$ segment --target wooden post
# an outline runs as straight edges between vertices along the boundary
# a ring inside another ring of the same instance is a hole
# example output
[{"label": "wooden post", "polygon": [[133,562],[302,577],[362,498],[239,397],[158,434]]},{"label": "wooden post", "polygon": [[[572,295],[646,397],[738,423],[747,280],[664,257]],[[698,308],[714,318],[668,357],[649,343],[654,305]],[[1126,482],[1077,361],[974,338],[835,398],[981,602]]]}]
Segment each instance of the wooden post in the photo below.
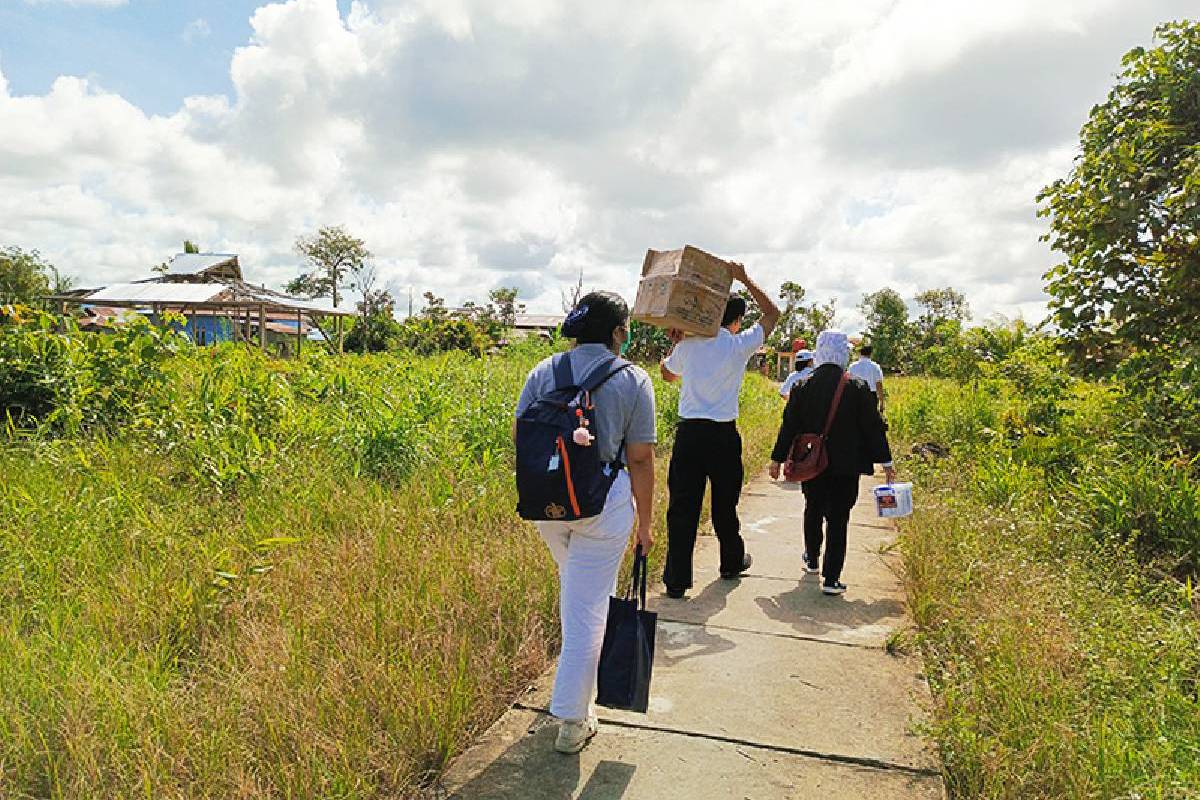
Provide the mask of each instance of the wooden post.
[{"label": "wooden post", "polygon": [[296,354],[298,359],[301,356],[303,339],[302,330],[302,312],[297,309],[297,341]]},{"label": "wooden post", "polygon": [[341,354],[344,352],[344,318],[340,316],[337,317],[338,353]]},{"label": "wooden post", "polygon": [[266,346],[266,329],[265,306],[260,304],[258,308],[259,340],[259,347],[260,351],[265,352]]}]

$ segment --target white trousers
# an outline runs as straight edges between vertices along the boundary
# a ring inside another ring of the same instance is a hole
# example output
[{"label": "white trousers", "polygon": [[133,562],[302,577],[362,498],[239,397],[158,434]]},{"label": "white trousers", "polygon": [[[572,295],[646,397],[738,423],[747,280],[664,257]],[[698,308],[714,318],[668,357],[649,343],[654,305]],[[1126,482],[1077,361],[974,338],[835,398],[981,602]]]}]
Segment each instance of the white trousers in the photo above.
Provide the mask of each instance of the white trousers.
[{"label": "white trousers", "polygon": [[550,711],[555,717],[566,720],[581,720],[587,717],[595,691],[598,663],[606,625],[609,597],[614,593],[619,568],[635,519],[635,510],[628,473],[622,469],[610,490],[604,509],[599,516],[571,522],[543,521],[535,524],[557,563],[560,579],[560,605],[562,648],[555,679]]}]

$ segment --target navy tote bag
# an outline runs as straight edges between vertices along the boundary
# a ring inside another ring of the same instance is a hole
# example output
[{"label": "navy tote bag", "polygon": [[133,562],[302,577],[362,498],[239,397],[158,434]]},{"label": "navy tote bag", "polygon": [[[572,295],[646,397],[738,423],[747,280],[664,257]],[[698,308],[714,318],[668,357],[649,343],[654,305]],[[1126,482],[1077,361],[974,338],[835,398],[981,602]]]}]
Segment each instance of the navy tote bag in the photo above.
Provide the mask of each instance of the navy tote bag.
[{"label": "navy tote bag", "polygon": [[643,713],[647,711],[654,653],[657,614],[646,610],[647,558],[638,546],[636,551],[630,585],[624,597],[611,597],[605,633],[598,668],[597,705]]}]

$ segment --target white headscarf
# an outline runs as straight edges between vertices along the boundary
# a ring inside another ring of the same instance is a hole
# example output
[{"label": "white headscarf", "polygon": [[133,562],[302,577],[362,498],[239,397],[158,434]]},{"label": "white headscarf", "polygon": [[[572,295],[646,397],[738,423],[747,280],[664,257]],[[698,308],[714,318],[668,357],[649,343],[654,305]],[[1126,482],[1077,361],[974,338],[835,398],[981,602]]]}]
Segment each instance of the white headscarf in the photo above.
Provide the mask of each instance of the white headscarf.
[{"label": "white headscarf", "polygon": [[845,370],[849,362],[851,346],[848,336],[843,332],[835,330],[825,330],[818,335],[812,366],[815,368],[827,363],[834,363]]}]

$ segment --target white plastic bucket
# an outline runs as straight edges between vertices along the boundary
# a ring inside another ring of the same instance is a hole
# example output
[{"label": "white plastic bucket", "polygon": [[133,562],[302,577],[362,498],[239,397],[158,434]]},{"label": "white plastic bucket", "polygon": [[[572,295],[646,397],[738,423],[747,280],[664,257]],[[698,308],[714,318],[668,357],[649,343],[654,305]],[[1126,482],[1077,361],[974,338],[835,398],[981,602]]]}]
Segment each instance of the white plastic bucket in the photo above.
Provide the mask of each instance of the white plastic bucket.
[{"label": "white plastic bucket", "polygon": [[874,495],[877,512],[880,517],[902,517],[910,515],[913,511],[912,488],[912,483],[897,483],[878,486],[874,490]]}]

